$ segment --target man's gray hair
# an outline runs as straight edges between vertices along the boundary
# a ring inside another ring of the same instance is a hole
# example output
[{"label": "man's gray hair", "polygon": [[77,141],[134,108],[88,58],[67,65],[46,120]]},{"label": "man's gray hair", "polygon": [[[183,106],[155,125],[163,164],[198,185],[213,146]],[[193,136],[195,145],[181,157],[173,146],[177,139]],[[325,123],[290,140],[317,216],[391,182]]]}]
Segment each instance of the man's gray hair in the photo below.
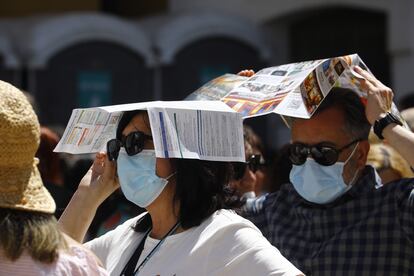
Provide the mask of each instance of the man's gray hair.
[{"label": "man's gray hair", "polygon": [[315,113],[316,115],[326,109],[333,107],[341,109],[344,114],[345,119],[345,123],[344,128],[345,132],[349,134],[351,138],[356,139],[367,139],[370,131],[371,126],[366,118],[365,111],[365,107],[360,98],[353,90],[345,88],[334,87],[329,93],[318,108]]}]

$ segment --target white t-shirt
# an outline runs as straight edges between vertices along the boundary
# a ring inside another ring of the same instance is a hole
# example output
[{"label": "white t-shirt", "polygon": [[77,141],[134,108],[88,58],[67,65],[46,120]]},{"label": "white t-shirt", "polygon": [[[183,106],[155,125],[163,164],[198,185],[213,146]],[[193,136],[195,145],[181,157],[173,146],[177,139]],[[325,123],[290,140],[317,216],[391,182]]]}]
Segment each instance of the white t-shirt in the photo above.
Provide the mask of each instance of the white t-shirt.
[{"label": "white t-shirt", "polygon": [[[159,276],[206,275],[298,275],[303,274],[280,254],[278,249],[272,246],[252,223],[229,210],[218,210],[200,225],[189,229],[183,232],[167,237],[162,245],[143,267],[138,275]],[[85,244],[89,248],[99,257],[108,271],[113,275],[119,275],[143,237],[145,233],[137,233],[131,228],[143,214],[139,216],[129,220],[112,231]],[[144,248],[137,265],[146,257],[159,241],[149,237],[145,241]]]}]

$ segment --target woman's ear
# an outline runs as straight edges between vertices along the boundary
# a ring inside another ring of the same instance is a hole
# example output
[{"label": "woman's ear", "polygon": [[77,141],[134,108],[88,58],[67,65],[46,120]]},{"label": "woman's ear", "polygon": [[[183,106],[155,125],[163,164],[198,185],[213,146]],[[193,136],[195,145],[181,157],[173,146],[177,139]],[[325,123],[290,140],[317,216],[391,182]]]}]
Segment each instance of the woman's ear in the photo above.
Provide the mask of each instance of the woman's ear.
[{"label": "woman's ear", "polygon": [[176,166],[175,159],[165,158],[156,158],[156,172],[157,176],[162,177],[160,178],[165,178],[169,176],[176,171]]}]

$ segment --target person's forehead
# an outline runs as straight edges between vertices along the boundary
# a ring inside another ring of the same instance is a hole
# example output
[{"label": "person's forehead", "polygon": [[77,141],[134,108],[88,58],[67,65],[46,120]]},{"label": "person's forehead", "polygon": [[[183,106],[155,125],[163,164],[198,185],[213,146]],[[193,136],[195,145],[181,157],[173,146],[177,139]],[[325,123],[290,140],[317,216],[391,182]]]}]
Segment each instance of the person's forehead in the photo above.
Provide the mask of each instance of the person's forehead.
[{"label": "person's forehead", "polygon": [[336,145],[341,145],[349,139],[345,130],[345,122],[343,112],[339,109],[332,108],[322,111],[321,113],[317,114],[310,119],[302,119],[294,120],[292,125],[291,134],[292,142],[299,142],[309,144],[316,144],[324,142],[329,142]]}]

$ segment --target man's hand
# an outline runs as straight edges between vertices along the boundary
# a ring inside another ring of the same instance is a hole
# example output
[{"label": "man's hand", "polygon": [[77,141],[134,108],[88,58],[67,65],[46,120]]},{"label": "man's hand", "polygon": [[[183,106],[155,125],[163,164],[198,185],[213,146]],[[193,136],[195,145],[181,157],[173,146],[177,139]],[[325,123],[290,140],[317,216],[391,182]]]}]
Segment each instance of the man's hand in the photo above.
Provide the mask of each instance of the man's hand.
[{"label": "man's hand", "polygon": [[372,125],[374,124],[376,120],[386,115],[386,113],[390,111],[393,98],[393,93],[391,89],[383,84],[377,79],[373,75],[357,66],[355,66],[354,69],[357,73],[364,77],[365,79],[360,80],[360,86],[361,90],[367,92],[367,103],[365,111],[368,122]]},{"label": "man's hand", "polygon": [[[393,96],[392,90],[384,85],[369,73],[359,67],[354,67],[355,71],[366,79],[360,82],[361,88],[362,90],[367,92],[368,96],[366,110],[366,117],[371,124],[374,124],[376,120],[386,115],[386,112],[390,112]],[[383,135],[389,145],[390,145],[400,153],[413,169],[414,167],[414,133],[403,127],[397,124],[391,124],[383,129]]]}]

